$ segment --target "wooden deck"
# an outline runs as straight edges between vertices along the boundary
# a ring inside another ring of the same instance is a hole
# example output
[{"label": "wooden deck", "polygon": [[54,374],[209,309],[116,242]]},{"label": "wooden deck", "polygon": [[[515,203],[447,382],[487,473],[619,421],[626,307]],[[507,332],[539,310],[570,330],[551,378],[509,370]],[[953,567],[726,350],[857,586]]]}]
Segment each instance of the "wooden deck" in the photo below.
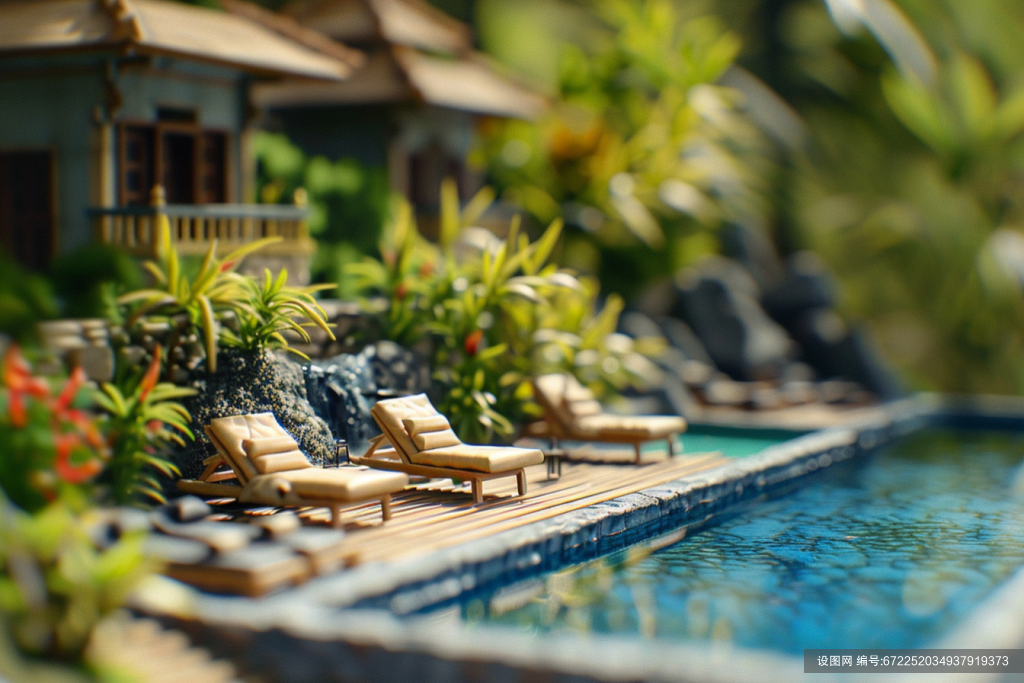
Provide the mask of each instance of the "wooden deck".
[{"label": "wooden deck", "polygon": [[[588,455],[587,451],[563,460],[561,477],[548,479],[546,464],[527,468],[528,493],[522,497],[517,496],[515,480],[486,482],[483,502],[473,506],[468,482],[457,485],[449,480],[432,480],[415,483],[393,497],[392,518],[386,523],[381,522],[379,505],[372,503],[342,511],[342,524],[347,533],[336,549],[345,565],[374,561],[389,561],[473,541],[638,491],[716,467],[728,461],[719,453],[684,454],[669,459],[665,453],[645,453],[640,465],[633,464],[633,449],[611,452],[603,450],[592,459],[580,460]],[[237,517],[274,514],[277,508],[244,508],[232,503],[224,503],[225,516]],[[322,508],[308,508],[298,511],[304,521],[329,523],[329,512]]]}]

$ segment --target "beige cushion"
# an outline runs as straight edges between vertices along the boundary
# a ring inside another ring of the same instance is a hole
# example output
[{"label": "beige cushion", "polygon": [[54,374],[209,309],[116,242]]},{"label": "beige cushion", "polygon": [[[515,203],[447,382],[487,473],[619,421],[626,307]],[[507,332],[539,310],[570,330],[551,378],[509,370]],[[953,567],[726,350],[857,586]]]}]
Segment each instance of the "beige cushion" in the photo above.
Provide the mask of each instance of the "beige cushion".
[{"label": "beige cushion", "polygon": [[405,429],[410,436],[414,437],[421,433],[436,432],[450,429],[450,424],[446,417],[440,414],[428,417],[414,417],[403,419],[402,423]]},{"label": "beige cushion", "polygon": [[243,415],[212,419],[208,433],[220,453],[229,463],[236,472],[240,472],[247,482],[258,474],[253,464],[245,455],[241,445],[243,440],[250,437],[250,429]]},{"label": "beige cushion", "polygon": [[511,470],[544,462],[543,455],[540,450],[503,447],[468,445],[458,442],[454,445],[424,450],[419,449],[405,428],[404,420],[413,420],[413,425],[428,424],[422,418],[441,417],[425,395],[418,395],[380,401],[372,408],[372,413],[394,446],[401,451],[409,462],[422,465],[493,473]]},{"label": "beige cushion", "polygon": [[686,428],[686,422],[683,418],[674,416],[623,416],[603,414],[601,415],[581,418],[576,425],[576,433],[583,438],[628,440],[642,440],[659,439],[683,432]]},{"label": "beige cushion", "polygon": [[429,432],[418,434],[412,437],[414,443],[419,451],[456,446],[462,443],[450,428],[442,431]]},{"label": "beige cushion", "polygon": [[490,473],[503,472],[543,463],[544,458],[543,453],[536,449],[494,446],[485,446],[461,444],[456,446],[419,452],[412,457],[412,461],[417,464]]},{"label": "beige cushion", "polygon": [[377,497],[402,490],[408,483],[408,476],[404,473],[348,467],[326,469],[313,468],[274,474],[259,475],[244,489],[239,497],[241,502],[271,505],[304,505],[312,501],[323,501],[350,502]]},{"label": "beige cushion", "polygon": [[535,378],[533,382],[535,397],[548,414],[567,429],[572,429],[577,418],[587,415],[601,414],[602,409],[591,391],[582,385],[573,375],[566,373],[554,373]]},{"label": "beige cushion", "polygon": [[419,394],[411,396],[383,400],[376,403],[370,411],[397,450],[408,460],[412,454],[418,452],[418,448],[405,428],[403,420],[411,418],[428,418],[440,416],[425,394]]},{"label": "beige cushion", "polygon": [[451,428],[449,422],[443,415],[438,414],[430,417],[416,417],[406,418],[402,420],[403,427],[410,436],[414,444],[418,450],[428,450],[434,448],[454,446],[461,443]]},{"label": "beige cushion", "polygon": [[266,474],[312,468],[313,466],[303,454],[298,449],[294,449],[284,453],[273,453],[262,455],[251,459],[260,474]]},{"label": "beige cushion", "polygon": [[242,441],[242,447],[244,451],[250,458],[272,453],[282,453],[297,449],[299,444],[289,435],[284,436],[266,437],[251,439],[246,439]]},{"label": "beige cushion", "polygon": [[247,482],[261,472],[246,454],[245,441],[265,443],[266,449],[273,450],[281,447],[285,439],[290,440],[291,448],[296,448],[294,440],[279,424],[271,412],[257,414],[239,415],[212,419],[209,426],[209,432],[219,451],[233,464],[236,471],[241,471]]},{"label": "beige cushion", "polygon": [[600,403],[596,400],[592,398],[591,399],[570,401],[567,400],[563,402],[567,412],[575,418],[598,415],[603,414],[603,409]]}]

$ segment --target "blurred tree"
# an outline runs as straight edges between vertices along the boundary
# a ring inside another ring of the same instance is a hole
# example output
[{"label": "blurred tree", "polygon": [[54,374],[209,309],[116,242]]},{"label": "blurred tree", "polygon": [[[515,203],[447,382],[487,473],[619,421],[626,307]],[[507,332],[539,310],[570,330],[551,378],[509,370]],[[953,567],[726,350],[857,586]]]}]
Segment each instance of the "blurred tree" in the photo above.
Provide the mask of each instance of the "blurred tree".
[{"label": "blurred tree", "polygon": [[987,0],[967,6],[951,1],[901,0],[898,5],[877,0],[859,5],[832,1],[789,2],[778,23],[781,60],[776,87],[786,92],[803,116],[814,144],[810,154],[796,158],[784,186],[791,202],[788,213],[797,229],[797,241],[822,253],[845,281],[845,310],[872,323],[889,357],[903,367],[915,386],[950,391],[1018,393],[1024,389],[1024,355],[1020,354],[1024,324],[1024,86],[1018,67],[1024,57],[1024,5]]},{"label": "blurred tree", "polygon": [[[743,112],[745,99],[738,90],[719,83],[739,52],[740,40],[712,17],[685,19],[670,0],[600,0],[590,4],[587,20],[576,23],[579,40],[563,44],[559,53],[555,104],[540,125],[514,121],[492,124],[484,152],[493,178],[507,198],[543,223],[563,215],[569,228],[563,258],[564,264],[600,275],[604,290],[632,295],[656,278],[669,276],[682,266],[717,250],[716,229],[726,220],[763,228],[772,208],[767,196],[775,170],[770,142]],[[548,13],[569,15],[574,5],[548,7]]]},{"label": "blurred tree", "polygon": [[291,203],[298,190],[306,192],[311,213],[309,227],[318,244],[312,267],[314,280],[338,283],[337,295],[345,300],[354,298],[356,291],[346,270],[348,265],[357,262],[365,254],[374,253],[389,211],[391,193],[385,168],[366,167],[351,158],[333,161],[321,156],[309,158],[283,135],[265,132],[259,132],[254,145],[258,162],[258,194],[262,203]]},{"label": "blurred tree", "polygon": [[[498,57],[550,85],[558,100],[550,120],[539,130],[509,127],[497,131],[488,154],[496,183],[531,212],[546,219],[561,210],[572,227],[564,260],[570,265],[597,267],[606,289],[622,291],[715,248],[715,224],[734,218],[767,226],[784,252],[810,247],[824,255],[843,283],[842,307],[849,316],[870,321],[885,351],[917,388],[1018,393],[1024,390],[1024,354],[1020,354],[1024,316],[1024,81],[1019,66],[1024,60],[1024,4],[993,0],[965,3],[954,0],[702,0],[624,3],[589,0],[477,0],[477,16],[484,45]],[[748,106],[723,84],[741,85],[743,72],[726,68],[734,58],[796,112],[804,142],[783,147],[789,153],[777,168],[755,132],[736,134],[765,113],[755,89],[742,87]],[[719,150],[714,168],[735,168],[727,192],[693,172],[694,148]],[[666,190],[671,186],[706,210],[667,212]],[[699,104],[707,91],[717,95],[716,111],[736,127],[720,128]],[[710,13],[720,16],[729,33],[698,17]],[[678,77],[698,73],[707,79],[687,82]],[[693,190],[664,184],[676,177]],[[628,208],[636,198],[647,213]]]}]

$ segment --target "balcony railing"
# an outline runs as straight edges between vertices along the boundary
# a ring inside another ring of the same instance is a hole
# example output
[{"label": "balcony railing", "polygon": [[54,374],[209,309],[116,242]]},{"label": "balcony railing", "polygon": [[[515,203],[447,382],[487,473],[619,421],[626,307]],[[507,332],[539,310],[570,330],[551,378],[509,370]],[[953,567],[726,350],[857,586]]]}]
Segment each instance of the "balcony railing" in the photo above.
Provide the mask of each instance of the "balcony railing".
[{"label": "balcony railing", "polygon": [[88,213],[93,223],[96,239],[102,243],[120,248],[136,256],[151,258],[155,256],[160,216],[166,216],[170,226],[172,238],[181,254],[203,255],[214,239],[219,243],[218,252],[222,255],[234,248],[265,237],[279,236],[283,239],[262,251],[268,255],[302,255],[312,253],[314,245],[308,234],[307,220],[308,212],[304,206],[223,204],[198,205],[171,205],[90,208]]}]

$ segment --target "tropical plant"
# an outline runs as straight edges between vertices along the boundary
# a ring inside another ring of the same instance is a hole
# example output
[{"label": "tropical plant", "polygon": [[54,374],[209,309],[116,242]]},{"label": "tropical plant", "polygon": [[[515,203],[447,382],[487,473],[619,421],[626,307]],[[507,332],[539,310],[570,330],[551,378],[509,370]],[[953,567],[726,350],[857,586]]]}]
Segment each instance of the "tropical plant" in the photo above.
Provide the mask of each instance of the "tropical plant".
[{"label": "tropical plant", "polygon": [[[18,509],[0,492],[0,630],[0,641],[11,641],[24,654],[73,665],[79,670],[86,670],[83,654],[94,627],[103,616],[121,605],[140,580],[154,569],[152,561],[146,559],[142,548],[144,532],[128,531],[104,550],[96,548],[87,534],[88,525],[97,523],[84,517],[64,501],[53,502],[33,515]],[[0,675],[19,681],[19,669],[41,673],[26,665],[19,666],[17,653],[8,652],[6,657],[0,657]],[[0,651],[8,643],[0,642]]]},{"label": "tropical plant", "polygon": [[0,249],[0,332],[23,344],[38,341],[37,323],[42,320],[58,317],[59,308],[51,284],[43,277],[29,271],[11,258]]},{"label": "tropical plant", "polygon": [[269,270],[265,270],[262,284],[251,277],[238,276],[238,284],[243,298],[238,310],[237,330],[223,329],[221,340],[224,345],[240,349],[245,352],[254,353],[269,349],[281,349],[295,354],[308,360],[306,355],[291,347],[284,333],[291,332],[307,343],[311,340],[305,328],[308,324],[317,326],[333,340],[334,335],[328,324],[327,315],[312,296],[314,292],[334,288],[333,283],[306,287],[294,287],[286,285],[288,274],[283,268],[275,279]]},{"label": "tropical plant", "polygon": [[173,378],[175,352],[182,340],[188,337],[192,331],[199,331],[204,343],[208,371],[216,372],[219,325],[217,314],[226,311],[240,312],[243,293],[240,286],[241,279],[232,276],[245,256],[281,239],[277,237],[262,238],[238,248],[221,258],[216,255],[217,241],[212,242],[195,277],[190,278],[183,268],[176,246],[172,242],[169,223],[165,215],[160,217],[156,249],[157,261],[146,261],[143,266],[155,280],[156,286],[128,293],[118,298],[118,303],[131,309],[126,317],[128,328],[142,319],[150,319],[156,316],[174,322],[167,348],[166,378]]},{"label": "tropical plant", "polygon": [[169,478],[180,475],[178,468],[161,453],[169,443],[185,446],[183,437],[194,438],[188,426],[191,418],[188,412],[177,400],[195,395],[196,390],[158,381],[161,365],[161,353],[159,345],[151,362],[143,376],[135,381],[127,380],[122,388],[107,382],[95,393],[94,402],[108,415],[102,425],[110,444],[110,456],[103,478],[110,487],[108,496],[112,502],[121,505],[140,502],[140,496],[164,503],[163,484],[154,474]]},{"label": "tropical plant", "polygon": [[12,345],[5,354],[0,365],[0,454],[0,487],[9,499],[28,512],[37,511],[69,489],[92,481],[101,470],[109,455],[108,445],[94,420],[77,405],[78,396],[85,381],[84,371],[76,368],[57,393],[46,379],[34,375],[18,346]]},{"label": "tropical plant", "polygon": [[447,179],[442,185],[440,242],[434,246],[418,234],[408,206],[400,207],[380,247],[382,260],[367,258],[352,269],[365,291],[382,296],[385,337],[410,346],[429,339],[439,406],[464,440],[481,442],[512,435],[515,423],[540,414],[532,400],[530,379],[541,371],[555,369],[577,371],[590,383],[600,384],[613,374],[618,385],[636,362],[603,362],[612,355],[635,351],[606,343],[617,322],[622,300],[612,297],[601,313],[596,312],[596,281],[580,279],[548,262],[559,241],[562,225],[558,219],[533,243],[514,218],[504,240],[472,225],[493,200],[493,193],[483,189],[460,210],[455,184]]}]

